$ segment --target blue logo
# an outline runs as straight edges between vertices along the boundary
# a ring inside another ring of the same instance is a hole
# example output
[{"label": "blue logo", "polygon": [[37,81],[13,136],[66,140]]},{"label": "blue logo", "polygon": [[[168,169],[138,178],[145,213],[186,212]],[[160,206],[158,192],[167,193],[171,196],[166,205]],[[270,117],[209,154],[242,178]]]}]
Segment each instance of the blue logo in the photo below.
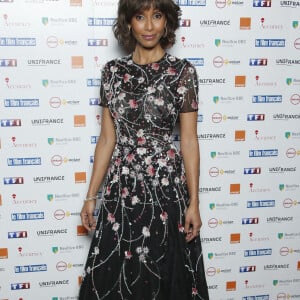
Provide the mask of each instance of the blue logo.
[{"label": "blue logo", "polygon": [[107,26],[111,27],[114,24],[115,18],[97,18],[89,17],[88,20],[88,26]]},{"label": "blue logo", "polygon": [[94,163],[94,156],[90,156],[90,163]]},{"label": "blue logo", "polygon": [[284,39],[255,39],[255,47],[285,47],[286,45],[286,40]]},{"label": "blue logo", "polygon": [[39,107],[39,99],[4,99],[4,106],[7,107]]},{"label": "blue logo", "polygon": [[98,106],[100,103],[100,99],[98,98],[90,98],[89,101],[89,105],[92,106]]},{"label": "blue logo", "polygon": [[271,5],[272,1],[270,0],[253,0],[253,7],[271,7]]},{"label": "blue logo", "polygon": [[239,270],[240,273],[251,272],[255,272],[256,270],[256,266],[241,266]]},{"label": "blue logo", "polygon": [[259,222],[259,218],[242,218],[242,225],[254,224],[258,224]]},{"label": "blue logo", "polygon": [[250,58],[249,65],[252,66],[267,66],[268,64],[268,60],[265,58],[261,58],[253,59],[255,58]]},{"label": "blue logo", "polygon": [[252,103],[282,103],[283,99],[282,95],[256,95],[252,96]]},{"label": "blue logo", "polygon": [[203,114],[198,114],[198,118],[197,121],[198,123],[202,123],[203,121]]},{"label": "blue logo", "polygon": [[25,38],[7,37],[1,37],[0,40],[0,46],[36,46],[36,38]]},{"label": "blue logo", "polygon": [[206,6],[206,0],[177,0],[176,3],[180,6]]},{"label": "blue logo", "polygon": [[91,136],[91,144],[96,144],[99,138],[99,136]]},{"label": "blue logo", "polygon": [[247,201],[247,208],[262,208],[275,207],[275,200],[259,200],[255,201]]},{"label": "blue logo", "polygon": [[7,165],[10,166],[26,166],[37,165],[41,165],[41,157],[34,157],[30,158],[7,158]]},{"label": "blue logo", "polygon": [[261,174],[261,168],[259,167],[255,168],[244,168],[244,175],[256,175]]},{"label": "blue logo", "polygon": [[1,119],[1,127],[16,127],[21,126],[21,119]]},{"label": "blue logo", "polygon": [[265,249],[261,249],[245,250],[244,253],[244,257],[259,256],[265,256],[272,255],[272,248],[267,248]]},{"label": "blue logo", "polygon": [[16,67],[17,65],[17,59],[0,59],[0,67]]},{"label": "blue logo", "polygon": [[44,213],[45,212],[31,212],[29,213],[12,213],[11,216],[11,220],[13,221],[17,221],[34,220],[40,220],[45,218]]},{"label": "blue logo", "polygon": [[15,273],[19,273],[36,272],[40,272],[47,271],[47,265],[45,264],[40,264],[38,265],[33,265],[15,266],[14,269]]},{"label": "blue logo", "polygon": [[4,179],[3,177],[4,185],[20,184],[24,184],[24,178],[22,177],[5,177]]},{"label": "blue logo", "polygon": [[95,47],[104,47],[108,46],[108,39],[88,39],[88,46]]},{"label": "blue logo", "polygon": [[17,231],[13,232],[8,232],[8,239],[17,238],[27,238],[28,234],[27,235],[27,231]]},{"label": "blue logo", "polygon": [[268,149],[264,150],[249,150],[249,157],[277,157],[278,155],[278,149]]},{"label": "blue logo", "polygon": [[100,87],[100,79],[96,78],[92,78],[94,79],[87,79],[87,87]]},{"label": "blue logo", "polygon": [[195,66],[204,66],[204,58],[187,58],[188,61]]},{"label": "blue logo", "polygon": [[26,289],[30,289],[30,283],[14,283],[12,284],[11,285],[11,290],[19,290]]},{"label": "blue logo", "polygon": [[243,300],[270,300],[269,295],[259,295],[255,296],[246,296],[241,299]]},{"label": "blue logo", "polygon": [[247,121],[264,121],[265,119],[265,114],[248,114],[247,117]]}]

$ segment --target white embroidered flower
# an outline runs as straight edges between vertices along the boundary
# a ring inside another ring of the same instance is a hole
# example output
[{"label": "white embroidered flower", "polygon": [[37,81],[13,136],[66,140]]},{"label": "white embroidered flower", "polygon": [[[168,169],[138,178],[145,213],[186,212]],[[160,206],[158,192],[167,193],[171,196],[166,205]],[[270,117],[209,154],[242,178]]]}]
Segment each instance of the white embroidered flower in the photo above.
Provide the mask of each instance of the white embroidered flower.
[{"label": "white embroidered flower", "polygon": [[123,144],[127,142],[128,138],[125,136],[121,136],[120,139],[121,143]]},{"label": "white embroidered flower", "polygon": [[188,69],[189,73],[194,74],[195,70],[194,72],[194,68],[190,67]]},{"label": "white embroidered flower", "polygon": [[147,247],[143,247],[143,253],[147,255],[149,252],[149,248]]},{"label": "white embroidered flower", "polygon": [[117,88],[121,85],[121,81],[119,81],[115,83],[114,86],[116,88]]},{"label": "white embroidered flower", "polygon": [[87,274],[90,274],[91,270],[92,269],[88,266],[86,270]]},{"label": "white embroidered flower", "polygon": [[174,181],[176,184],[180,183],[180,179],[177,177],[175,177]]},{"label": "white embroidered flower", "polygon": [[173,62],[177,59],[175,57],[170,55],[168,58],[168,59]]},{"label": "white embroidered flower", "polygon": [[185,94],[185,93],[187,90],[188,89],[184,86],[182,86],[178,88],[177,91],[179,94]]},{"label": "white embroidered flower", "polygon": [[168,186],[169,184],[169,180],[167,178],[163,178],[162,177],[161,182],[163,186]]},{"label": "white embroidered flower", "polygon": [[117,222],[113,224],[112,228],[116,233],[120,227],[120,224]]},{"label": "white embroidered flower", "polygon": [[106,91],[110,89],[110,85],[108,83],[104,83],[104,85],[103,86]]},{"label": "white embroidered flower", "polygon": [[155,178],[152,182],[153,187],[154,186],[158,186],[159,185],[159,181],[156,179]]},{"label": "white embroidered flower", "polygon": [[125,258],[127,259],[131,259],[132,258],[132,254],[131,251],[125,251]]},{"label": "white embroidered flower", "polygon": [[162,91],[164,88],[162,84],[161,84],[156,88],[160,91]]},{"label": "white embroidered flower", "polygon": [[144,130],[143,129],[139,129],[137,132],[137,136],[140,137],[144,136]]},{"label": "white embroidered flower", "polygon": [[100,253],[99,249],[100,248],[96,246],[95,248],[94,246],[94,254],[97,255]]},{"label": "white embroidered flower", "polygon": [[142,230],[142,234],[146,237],[149,237],[150,236],[150,232],[148,227],[144,226]]},{"label": "white embroidered flower", "polygon": [[161,98],[156,98],[154,102],[156,105],[161,106],[164,104],[164,100]]},{"label": "white embroidered flower", "polygon": [[154,93],[156,90],[153,86],[149,86],[151,87],[148,87],[148,94]]},{"label": "white embroidered flower", "polygon": [[115,72],[118,70],[118,67],[115,66],[111,66],[110,69],[110,71],[114,73]]},{"label": "white embroidered flower", "polygon": [[146,80],[142,77],[139,77],[138,80],[139,85],[140,84],[144,82]]},{"label": "white embroidered flower", "polygon": [[151,156],[149,156],[145,158],[145,162],[147,165],[151,164],[152,160]]},{"label": "white embroidered flower", "polygon": [[167,163],[165,159],[161,158],[159,160],[158,158],[158,163],[160,167],[163,167],[167,165]]},{"label": "white embroidered flower", "polygon": [[140,200],[137,196],[133,196],[131,200],[133,206],[134,205],[135,205],[140,202]]},{"label": "white embroidered flower", "polygon": [[140,155],[142,155],[146,154],[147,150],[147,149],[142,147],[138,147],[137,149],[137,153]]},{"label": "white embroidered flower", "polygon": [[140,246],[136,248],[136,250],[137,254],[141,254],[143,251],[142,246],[141,248]]},{"label": "white embroidered flower", "polygon": [[124,108],[120,107],[119,106],[118,111],[120,114],[124,114],[125,112]]},{"label": "white embroidered flower", "polygon": [[152,118],[150,114],[145,114],[145,120],[150,121],[151,119]]},{"label": "white embroidered flower", "polygon": [[121,92],[118,96],[118,97],[119,100],[123,100],[125,98],[126,94],[123,92]]},{"label": "white embroidered flower", "polygon": [[128,175],[129,173],[129,168],[124,166],[122,168],[122,174],[124,175]]},{"label": "white embroidered flower", "polygon": [[170,140],[170,136],[167,134],[166,133],[163,137],[164,141],[169,141]]},{"label": "white embroidered flower", "polygon": [[140,254],[139,257],[139,261],[146,263],[145,256],[144,254]]}]

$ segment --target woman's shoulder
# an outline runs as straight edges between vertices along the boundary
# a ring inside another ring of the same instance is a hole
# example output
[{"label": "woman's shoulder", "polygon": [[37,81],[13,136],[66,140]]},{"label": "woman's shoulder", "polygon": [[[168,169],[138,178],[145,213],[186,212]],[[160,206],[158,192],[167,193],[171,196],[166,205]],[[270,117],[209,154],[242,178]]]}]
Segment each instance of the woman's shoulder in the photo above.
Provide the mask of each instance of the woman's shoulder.
[{"label": "woman's shoulder", "polygon": [[168,53],[166,58],[169,63],[174,66],[176,66],[180,68],[192,67],[192,68],[194,67],[190,61],[186,58],[180,58],[176,56]]},{"label": "woman's shoulder", "polygon": [[114,66],[121,65],[119,66],[124,65],[125,65],[130,63],[131,55],[125,55],[127,56],[117,57],[112,59],[108,61],[104,64],[104,69],[109,69]]}]

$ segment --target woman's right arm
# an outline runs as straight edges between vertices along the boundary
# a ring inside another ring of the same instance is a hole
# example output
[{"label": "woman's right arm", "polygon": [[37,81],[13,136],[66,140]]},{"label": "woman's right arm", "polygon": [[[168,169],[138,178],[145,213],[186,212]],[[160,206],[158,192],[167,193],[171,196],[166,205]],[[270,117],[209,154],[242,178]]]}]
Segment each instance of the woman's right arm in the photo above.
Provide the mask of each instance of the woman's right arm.
[{"label": "woman's right arm", "polygon": [[[108,167],[111,160],[112,155],[116,142],[116,136],[115,129],[112,117],[110,112],[107,107],[102,107],[101,131],[99,139],[95,148],[95,152],[93,168],[91,177],[86,198],[90,198],[96,196],[99,190],[101,184],[107,172]],[[88,200],[90,201],[85,201],[81,211],[81,218],[83,226],[89,231],[95,229],[96,223],[93,213],[95,208],[95,204],[96,200]]]}]

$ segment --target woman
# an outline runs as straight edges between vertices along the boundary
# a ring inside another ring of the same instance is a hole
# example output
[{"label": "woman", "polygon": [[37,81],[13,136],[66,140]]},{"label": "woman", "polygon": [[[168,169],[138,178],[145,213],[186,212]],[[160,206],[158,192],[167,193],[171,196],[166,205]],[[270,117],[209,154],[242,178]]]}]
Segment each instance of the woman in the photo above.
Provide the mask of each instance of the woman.
[{"label": "woman", "polygon": [[[199,235],[201,224],[198,196],[199,166],[199,148],[197,136],[197,101],[198,87],[196,71],[191,64],[166,53],[165,49],[173,45],[175,41],[175,31],[179,26],[180,8],[171,0],[119,0],[118,17],[114,26],[114,33],[119,42],[131,53],[127,56],[108,62],[103,69],[100,92],[102,111],[102,123],[100,137],[95,150],[95,161],[87,195],[81,212],[82,224],[89,230],[95,231],[87,261],[80,292],[80,300],[108,299],[115,300],[175,300],[208,299],[208,295]],[[93,217],[96,196],[103,180],[105,180],[97,225]],[[178,151],[172,141],[172,133],[179,118],[182,152]]]}]

